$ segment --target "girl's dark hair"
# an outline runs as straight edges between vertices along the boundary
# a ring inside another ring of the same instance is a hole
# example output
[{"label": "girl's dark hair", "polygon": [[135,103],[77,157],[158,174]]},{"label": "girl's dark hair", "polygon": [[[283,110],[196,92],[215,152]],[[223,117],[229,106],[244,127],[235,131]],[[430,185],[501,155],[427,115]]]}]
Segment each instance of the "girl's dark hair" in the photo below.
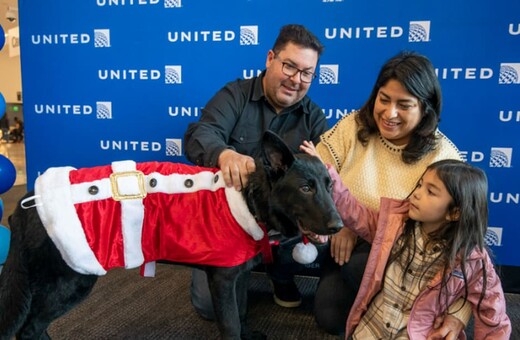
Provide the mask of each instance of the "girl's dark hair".
[{"label": "girl's dark hair", "polygon": [[410,141],[402,152],[402,161],[408,164],[413,164],[436,147],[437,139],[435,133],[439,125],[442,102],[442,97],[440,85],[433,66],[429,59],[414,52],[402,52],[389,60],[382,66],[369,98],[359,111],[356,120],[361,127],[357,134],[357,138],[363,145],[367,144],[369,136],[379,132],[373,114],[375,102],[380,88],[387,84],[389,80],[396,80],[411,94],[418,99],[422,113],[421,121],[412,133]]},{"label": "girl's dark hair", "polygon": [[[472,251],[476,249],[481,251],[485,249],[489,252],[484,241],[488,223],[487,178],[484,172],[480,169],[458,160],[443,160],[434,163],[427,167],[426,171],[434,171],[436,175],[443,183],[453,200],[448,208],[450,214],[453,218],[436,231],[429,234],[425,246],[441,245],[442,250],[437,258],[429,265],[428,269],[435,265],[440,265],[443,275],[439,297],[439,303],[447,304],[448,295],[446,289],[447,283],[450,279],[454,268],[459,264],[465,285],[465,294],[464,299],[466,303],[468,293],[466,268],[467,260]],[[410,265],[414,255],[414,249],[410,249],[409,245],[414,242],[414,235],[415,221],[407,220],[400,241],[396,243],[396,250],[389,261],[394,261],[404,254],[405,260],[399,260],[407,270]],[[478,303],[477,310],[480,318],[480,305],[485,295],[487,271],[483,262],[482,266],[484,281],[480,298]],[[446,301],[441,301],[441,296],[445,297]]]},{"label": "girl's dark hair", "polygon": [[305,48],[309,48],[317,52],[319,59],[324,49],[324,47],[316,36],[305,27],[302,25],[294,24],[290,24],[282,27],[278,36],[274,43],[272,50],[276,54],[283,50],[288,43],[292,43]]}]

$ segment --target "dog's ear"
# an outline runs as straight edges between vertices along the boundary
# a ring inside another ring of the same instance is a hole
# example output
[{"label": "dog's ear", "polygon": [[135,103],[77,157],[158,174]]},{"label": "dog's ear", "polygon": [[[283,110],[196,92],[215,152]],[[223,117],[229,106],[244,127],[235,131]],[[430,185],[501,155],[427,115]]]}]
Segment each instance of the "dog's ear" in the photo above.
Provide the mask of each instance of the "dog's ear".
[{"label": "dog's ear", "polygon": [[263,150],[264,164],[268,165],[277,172],[282,171],[284,172],[291,166],[295,159],[295,157],[289,148],[285,143],[278,135],[271,131],[265,131],[263,138]]}]

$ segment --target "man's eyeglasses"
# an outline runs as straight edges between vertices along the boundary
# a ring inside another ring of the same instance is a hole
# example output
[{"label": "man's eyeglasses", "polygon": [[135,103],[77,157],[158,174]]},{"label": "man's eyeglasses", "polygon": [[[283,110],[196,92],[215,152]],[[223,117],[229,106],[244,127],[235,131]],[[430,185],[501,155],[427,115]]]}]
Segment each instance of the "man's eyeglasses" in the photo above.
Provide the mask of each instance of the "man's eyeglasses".
[{"label": "man's eyeglasses", "polygon": [[277,56],[274,57],[279,60],[282,64],[282,71],[286,76],[291,77],[295,76],[298,73],[300,73],[300,78],[301,82],[306,83],[311,83],[314,79],[316,76],[316,74],[312,72],[308,71],[302,70],[294,66],[289,63],[283,61]]}]

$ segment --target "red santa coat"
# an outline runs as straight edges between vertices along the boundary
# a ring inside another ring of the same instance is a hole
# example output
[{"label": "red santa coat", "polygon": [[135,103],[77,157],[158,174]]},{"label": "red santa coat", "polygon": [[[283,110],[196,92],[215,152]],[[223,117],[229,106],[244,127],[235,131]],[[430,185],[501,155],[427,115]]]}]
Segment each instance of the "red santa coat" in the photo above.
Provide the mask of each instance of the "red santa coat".
[{"label": "red santa coat", "polygon": [[158,260],[165,260],[184,263],[227,267],[241,264],[251,259],[268,246],[268,238],[250,213],[241,194],[232,188],[227,188],[219,170],[174,163],[158,162],[136,163],[132,161],[124,161],[105,166],[77,170],[71,167],[51,168],[36,179],[34,197],[39,216],[50,237],[56,245],[66,263],[78,273],[104,275],[108,269],[115,267],[133,268]]}]

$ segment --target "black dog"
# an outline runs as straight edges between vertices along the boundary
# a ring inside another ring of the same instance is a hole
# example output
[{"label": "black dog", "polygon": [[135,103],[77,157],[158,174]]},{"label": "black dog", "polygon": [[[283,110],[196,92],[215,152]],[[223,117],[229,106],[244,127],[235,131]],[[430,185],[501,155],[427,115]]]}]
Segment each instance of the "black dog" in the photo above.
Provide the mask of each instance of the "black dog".
[{"label": "black dog", "polygon": [[[12,233],[11,247],[0,278],[0,339],[9,339],[15,335],[20,339],[48,339],[47,329],[50,323],[74,307],[88,296],[97,280],[97,276],[80,274],[69,267],[55,244],[49,236],[35,208],[26,209],[19,205],[9,220]],[[317,158],[302,154],[294,155],[279,137],[271,133],[266,133],[263,142],[263,158],[256,161],[256,171],[250,175],[248,184],[242,193],[249,211],[268,228],[274,228],[287,236],[302,234],[331,234],[342,228],[342,222],[335,208],[331,195],[332,182],[324,166]],[[255,336],[247,330],[246,321],[247,299],[247,280],[249,271],[260,262],[260,254],[245,262],[231,267],[222,267],[207,265],[201,266],[207,273],[218,325],[222,338],[229,339],[249,338]]]}]

